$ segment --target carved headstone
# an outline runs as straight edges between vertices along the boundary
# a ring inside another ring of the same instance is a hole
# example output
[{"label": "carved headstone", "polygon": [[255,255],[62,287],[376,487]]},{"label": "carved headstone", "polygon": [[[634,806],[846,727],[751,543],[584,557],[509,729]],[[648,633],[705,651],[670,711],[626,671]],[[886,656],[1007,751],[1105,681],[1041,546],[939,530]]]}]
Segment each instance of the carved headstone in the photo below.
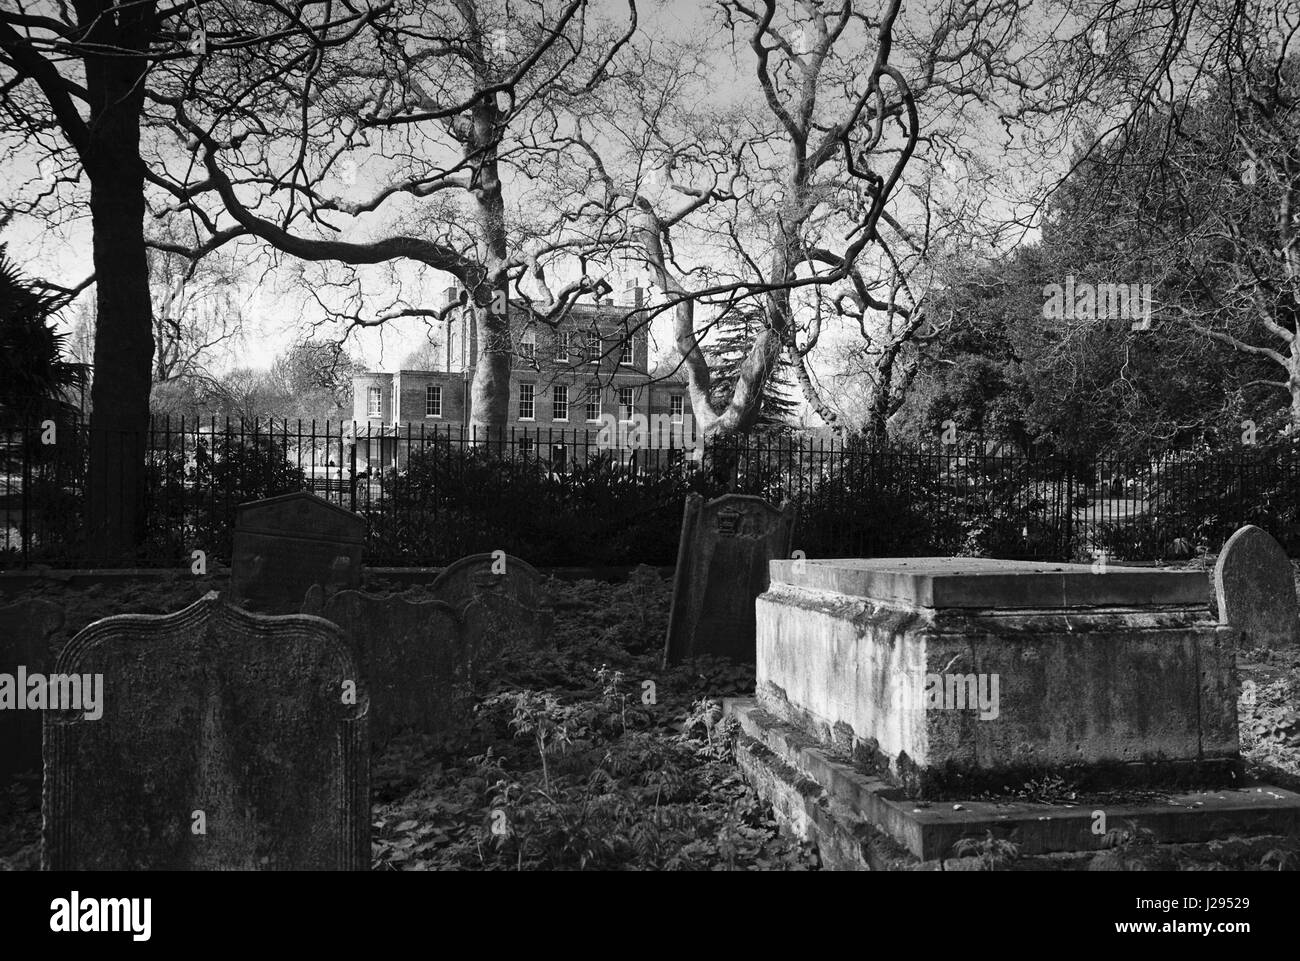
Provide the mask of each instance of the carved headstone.
[{"label": "carved headstone", "polygon": [[476,666],[507,647],[537,647],[549,640],[554,624],[552,605],[545,587],[545,579],[527,562],[502,551],[467,556],[450,565],[435,579],[430,589],[435,598],[454,607],[463,621],[464,638],[472,676]]},{"label": "carved headstone", "polygon": [[[0,606],[0,674],[13,679],[15,697],[23,697],[27,692],[18,688],[19,678],[47,674],[54,658],[51,652],[51,638],[65,623],[62,609],[50,601],[35,599]],[[7,706],[0,696],[0,790],[7,786],[15,774],[26,771],[39,771],[41,767],[41,711],[18,709],[16,704]]]},{"label": "carved headstone", "polygon": [[1273,648],[1300,643],[1300,611],[1298,607],[1293,568],[1283,548],[1268,534],[1256,526],[1250,525],[1237,530],[1226,542],[1216,562],[1214,581],[1220,621],[1243,633],[1242,644],[1245,648]]},{"label": "carved headstone", "polygon": [[97,621],[80,632],[57,658],[56,673],[102,675],[102,716],[94,720],[74,711],[45,711],[44,867],[49,870],[284,870],[367,869],[369,865],[369,749],[366,690],[340,628],[321,618],[299,615],[266,617],[234,607],[213,591],[183,611],[167,615],[118,615]]},{"label": "carved headstone", "polygon": [[664,660],[667,666],[701,655],[725,656],[751,665],[755,660],[755,599],[769,587],[769,561],[789,558],[796,516],[794,505],[786,504],[779,509],[756,496],[728,494],[706,503],[699,494],[686,497]]},{"label": "carved headstone", "polygon": [[296,613],[308,588],[319,583],[328,595],[339,590],[360,588],[365,519],[310,493],[298,492],[244,504],[237,507],[231,574],[231,599],[254,611],[279,614]]},{"label": "carved headstone", "polygon": [[370,700],[369,724],[373,743],[379,747],[394,735],[412,730],[430,736],[448,735],[460,728],[468,713],[470,689],[467,658],[459,619],[453,607],[438,600],[414,601],[398,596],[381,597],[347,589],[326,599],[320,585],[314,585],[308,592],[301,612],[320,615],[342,628],[351,645],[359,669],[367,681]]}]

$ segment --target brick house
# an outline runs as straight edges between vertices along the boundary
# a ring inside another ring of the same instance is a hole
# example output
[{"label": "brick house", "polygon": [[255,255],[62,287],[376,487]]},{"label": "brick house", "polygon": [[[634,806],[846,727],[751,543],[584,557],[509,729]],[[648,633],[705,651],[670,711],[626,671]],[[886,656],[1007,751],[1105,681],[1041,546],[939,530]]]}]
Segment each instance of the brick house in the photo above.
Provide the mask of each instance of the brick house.
[{"label": "brick house", "polygon": [[[620,421],[631,421],[634,415],[659,416],[679,421],[689,413],[684,372],[650,370],[647,327],[643,324],[628,334],[628,313],[641,305],[645,292],[632,281],[620,305],[607,298],[599,304],[576,304],[557,329],[542,323],[511,324],[512,366],[508,425],[520,450],[545,459],[560,469],[572,459],[575,442],[586,449],[612,413]],[[469,423],[473,374],[478,348],[472,304],[456,310],[447,322],[447,339],[441,346],[436,369],[362,373],[353,377],[353,414],[358,468],[400,465],[408,444],[435,430],[452,429],[455,437]],[[444,303],[457,303],[461,292],[455,286],[444,291]]]}]

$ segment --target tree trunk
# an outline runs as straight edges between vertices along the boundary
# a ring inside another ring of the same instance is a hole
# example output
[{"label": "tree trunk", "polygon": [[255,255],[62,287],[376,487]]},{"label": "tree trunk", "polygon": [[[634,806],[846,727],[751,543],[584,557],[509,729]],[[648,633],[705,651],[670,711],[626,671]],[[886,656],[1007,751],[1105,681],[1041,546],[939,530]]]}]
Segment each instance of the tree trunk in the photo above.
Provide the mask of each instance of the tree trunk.
[{"label": "tree trunk", "polygon": [[869,406],[865,433],[873,445],[880,445],[886,443],[888,431],[889,403],[892,385],[892,363],[878,368],[879,373]]},{"label": "tree trunk", "polygon": [[[496,312],[489,306],[475,310],[478,333],[478,351],[471,388],[471,406],[470,425],[478,439],[492,438],[497,439],[505,437],[510,405],[511,361],[508,315],[506,311]],[[490,289],[504,291],[505,285],[503,281],[499,285],[492,285]]]},{"label": "tree trunk", "polygon": [[1290,345],[1289,364],[1287,386],[1291,400],[1290,407],[1291,421],[1293,428],[1300,429],[1300,329]]},{"label": "tree trunk", "polygon": [[[121,559],[140,543],[143,530],[145,463],[153,351],[152,316],[143,220],[145,213],[143,166],[139,146],[145,65],[143,58],[87,55],[85,60],[90,106],[86,155],[82,159],[90,181],[97,316],[92,394],[90,461],[87,482],[87,534],[91,557],[104,561]],[[93,37],[120,50],[144,41],[145,32],[139,23],[126,23],[106,31],[112,38]]]},{"label": "tree trunk", "polygon": [[484,277],[477,289],[470,292],[474,303],[478,348],[471,390],[470,425],[478,438],[505,439],[511,396],[511,349],[506,268],[508,257],[504,207],[496,150],[496,127],[500,120],[495,104],[484,98],[474,107],[472,117],[473,130],[465,153],[475,161],[475,188],[473,192],[477,206],[477,224],[483,256]]}]

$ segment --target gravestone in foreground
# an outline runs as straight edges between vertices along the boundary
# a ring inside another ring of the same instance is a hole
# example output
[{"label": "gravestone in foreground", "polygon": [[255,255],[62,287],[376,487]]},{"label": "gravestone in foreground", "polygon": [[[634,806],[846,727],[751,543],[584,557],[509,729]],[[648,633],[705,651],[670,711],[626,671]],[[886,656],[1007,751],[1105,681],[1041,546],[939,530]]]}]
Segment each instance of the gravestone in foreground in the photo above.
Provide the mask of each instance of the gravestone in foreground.
[{"label": "gravestone in foreground", "polygon": [[314,584],[322,585],[327,595],[341,589],[360,588],[362,550],[365,533],[365,519],[308,492],[298,492],[239,505],[236,514],[230,587],[232,600],[254,611],[278,614],[297,613],[307,590]]},{"label": "gravestone in foreground", "polygon": [[[21,667],[27,676],[48,673],[53,658],[50,651],[51,638],[63,625],[64,617],[62,609],[50,601],[35,599],[0,606],[0,675],[8,675],[17,679]],[[0,703],[0,789],[4,788],[15,774],[25,771],[38,771],[41,766],[41,711],[7,709]]]},{"label": "gravestone in foreground", "polygon": [[477,666],[507,647],[536,648],[550,638],[554,622],[552,604],[542,576],[526,561],[503,552],[467,555],[441,571],[429,589],[434,597],[454,608],[461,619],[464,643],[472,678]]},{"label": "gravestone in foreground", "polygon": [[667,666],[701,655],[725,656],[748,664],[755,661],[755,599],[768,588],[769,561],[789,558],[796,516],[793,504],[777,508],[757,496],[728,494],[707,503],[698,495],[688,495],[684,511],[664,659]]},{"label": "gravestone in foreground", "polygon": [[320,585],[311,587],[301,609],[303,614],[316,614],[340,626],[350,643],[360,671],[366,679],[370,698],[369,724],[374,745],[381,745],[394,735],[410,730],[434,737],[456,731],[469,713],[468,665],[460,621],[453,607],[440,601],[413,601],[397,596],[382,597],[351,590],[341,591],[326,599]]},{"label": "gravestone in foreground", "polygon": [[47,711],[44,718],[43,868],[50,870],[285,870],[367,869],[369,865],[369,750],[366,691],[339,627],[321,618],[300,615],[265,617],[236,608],[213,591],[183,611],[167,615],[120,615],[96,621],[74,637],[55,663],[56,672],[103,675],[102,718],[88,721],[81,713]]},{"label": "gravestone in foreground", "polygon": [[1216,563],[1214,579],[1220,622],[1242,632],[1242,646],[1247,649],[1260,647],[1273,648],[1296,644],[1300,639],[1300,620],[1292,565],[1282,547],[1262,529],[1249,525],[1238,530],[1226,542]]}]

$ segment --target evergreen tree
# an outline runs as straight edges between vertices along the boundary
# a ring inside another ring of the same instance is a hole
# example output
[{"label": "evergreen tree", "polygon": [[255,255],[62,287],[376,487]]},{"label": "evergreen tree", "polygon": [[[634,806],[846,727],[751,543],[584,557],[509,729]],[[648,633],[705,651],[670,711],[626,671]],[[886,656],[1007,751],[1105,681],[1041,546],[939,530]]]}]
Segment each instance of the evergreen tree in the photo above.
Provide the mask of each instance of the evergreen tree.
[{"label": "evergreen tree", "polygon": [[[717,320],[708,343],[702,346],[711,370],[711,399],[714,404],[725,404],[730,398],[737,382],[740,367],[744,361],[763,322],[763,312],[753,306],[734,309]],[[791,429],[790,419],[796,414],[799,405],[791,398],[794,386],[788,362],[784,355],[765,380],[756,432],[770,433],[785,432]]]}]

